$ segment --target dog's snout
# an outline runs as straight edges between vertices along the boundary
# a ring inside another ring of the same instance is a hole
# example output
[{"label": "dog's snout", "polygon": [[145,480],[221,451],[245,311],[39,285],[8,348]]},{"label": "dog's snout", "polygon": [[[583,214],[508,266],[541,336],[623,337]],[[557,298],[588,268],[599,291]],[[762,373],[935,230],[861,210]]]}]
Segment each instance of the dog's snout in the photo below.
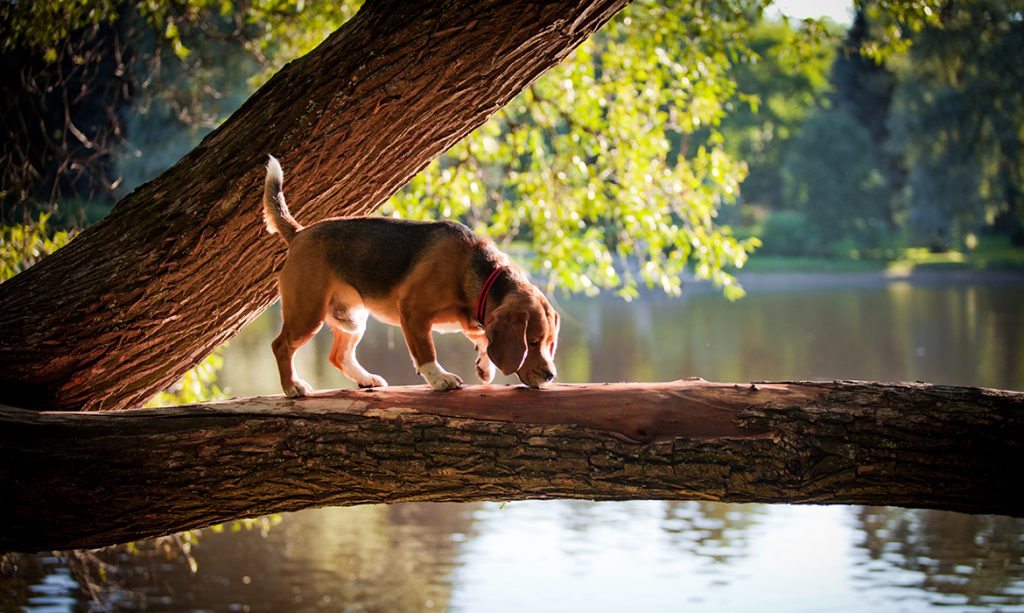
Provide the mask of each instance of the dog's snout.
[{"label": "dog's snout", "polygon": [[550,382],[555,378],[555,374],[546,368],[541,371],[541,375],[543,376],[545,382]]}]

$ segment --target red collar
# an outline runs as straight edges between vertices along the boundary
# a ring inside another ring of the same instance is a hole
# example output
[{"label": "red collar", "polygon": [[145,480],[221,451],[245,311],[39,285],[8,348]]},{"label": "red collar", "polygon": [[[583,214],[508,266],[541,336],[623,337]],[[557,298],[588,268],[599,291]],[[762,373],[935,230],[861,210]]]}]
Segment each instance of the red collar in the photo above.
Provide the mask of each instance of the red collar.
[{"label": "red collar", "polygon": [[476,318],[482,326],[485,322],[484,318],[486,307],[486,303],[487,297],[500,273],[509,268],[505,265],[500,265],[493,270],[484,283],[478,296],[476,306]]}]

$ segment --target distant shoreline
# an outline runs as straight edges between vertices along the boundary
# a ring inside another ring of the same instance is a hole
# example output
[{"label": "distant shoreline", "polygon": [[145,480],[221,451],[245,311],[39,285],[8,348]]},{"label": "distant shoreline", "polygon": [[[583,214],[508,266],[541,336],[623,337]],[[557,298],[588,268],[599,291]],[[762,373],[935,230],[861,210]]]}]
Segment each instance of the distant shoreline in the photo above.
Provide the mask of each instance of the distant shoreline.
[{"label": "distant shoreline", "polygon": [[[847,271],[731,271],[748,295],[778,292],[825,291],[848,289],[879,289],[897,284],[904,284],[920,287],[963,286],[970,285],[993,286],[1024,286],[1024,269],[1006,269],[984,270],[960,268],[937,269],[924,267],[913,270],[889,270],[883,269]],[[721,294],[722,290],[710,281],[688,276],[682,281],[682,295],[677,297],[666,294],[657,287],[647,287],[642,281],[637,288],[640,300],[675,300],[692,295]],[[614,290],[606,289],[592,299],[582,295],[567,296],[559,294],[558,300],[621,299],[615,296]]]},{"label": "distant shoreline", "polygon": [[[964,285],[972,284],[991,285],[1015,285],[1024,284],[1024,270],[919,269],[907,271],[880,270],[848,272],[741,272],[736,275],[737,280],[748,293],[758,292],[853,288],[878,288],[897,283],[907,283],[918,286]],[[710,281],[694,280],[684,284],[684,294],[688,291],[718,291]]]}]

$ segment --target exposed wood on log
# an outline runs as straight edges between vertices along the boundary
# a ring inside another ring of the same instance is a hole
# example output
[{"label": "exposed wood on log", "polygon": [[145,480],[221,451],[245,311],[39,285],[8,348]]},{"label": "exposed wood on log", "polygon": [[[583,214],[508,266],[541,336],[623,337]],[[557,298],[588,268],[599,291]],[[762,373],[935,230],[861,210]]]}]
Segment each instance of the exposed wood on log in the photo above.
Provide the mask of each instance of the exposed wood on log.
[{"label": "exposed wood on log", "polygon": [[310,223],[328,216],[371,213],[435,157],[479,125],[548,68],[554,66],[626,4],[628,0],[453,0],[412,4],[398,0],[366,1],[359,13],[310,54],[287,65],[226,122],[173,168],[123,199],[106,219],[91,227],[58,252],[0,286],[0,402],[38,410],[134,408],[170,384],[263,311],[275,299],[274,270],[283,262],[283,244],[264,231],[259,204],[266,154],[278,155],[286,167],[289,204],[301,223]]},{"label": "exposed wood on log", "polygon": [[519,500],[541,498],[707,500],[736,502],[892,505],[1024,516],[1019,484],[1024,470],[1024,393],[927,385],[848,382],[728,384],[684,381],[656,384],[558,385],[540,391],[514,387],[477,386],[446,393],[431,392],[426,386],[321,393],[305,399],[256,398],[163,409],[101,413],[56,413],[0,408],[0,488],[7,502],[0,506],[0,551],[96,547],[204,526],[232,519],[318,506],[411,501]]}]

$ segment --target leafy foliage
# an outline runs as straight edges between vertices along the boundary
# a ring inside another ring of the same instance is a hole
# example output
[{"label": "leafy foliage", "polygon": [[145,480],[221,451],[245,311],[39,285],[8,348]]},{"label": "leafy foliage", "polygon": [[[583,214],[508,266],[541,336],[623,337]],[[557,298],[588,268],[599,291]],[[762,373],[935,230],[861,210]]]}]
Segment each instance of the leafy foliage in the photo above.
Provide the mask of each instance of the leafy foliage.
[{"label": "leafy foliage", "polygon": [[167,168],[244,101],[260,77],[272,73],[278,58],[311,47],[353,13],[358,2],[333,3],[296,0],[261,0],[243,3],[214,0],[146,1],[140,2],[71,0],[67,2],[0,2],[0,96],[10,102],[0,120],[0,221],[10,223],[60,205],[55,222],[85,225],[101,217],[118,197]]},{"label": "leafy foliage", "polygon": [[227,394],[216,385],[218,374],[223,365],[222,347],[219,347],[216,351],[208,356],[193,368],[185,373],[180,380],[167,389],[153,397],[145,406],[149,407],[174,406],[227,398]]},{"label": "leafy foliage", "polygon": [[[734,0],[705,4],[643,2],[634,4],[602,33],[583,45],[565,64],[546,75],[488,123],[425,172],[391,202],[389,212],[411,217],[457,217],[505,244],[514,240],[528,244],[536,267],[552,288],[589,293],[610,287],[631,298],[641,283],[678,294],[681,275],[689,265],[700,277],[712,279],[734,298],[742,293],[723,266],[742,266],[757,240],[738,241],[717,219],[719,208],[735,199],[746,168],[726,153],[718,127],[735,88],[728,69],[746,56],[745,33],[763,10],[761,1]],[[141,53],[162,59],[161,73],[133,64],[137,82],[155,74],[164,87],[135,107],[146,111],[146,121],[127,120],[125,128],[138,153],[161,150],[167,155],[121,156],[117,167],[129,188],[185,152],[173,136],[158,128],[160,115],[173,117],[200,128],[213,125],[235,93],[253,87],[288,59],[305,52],[351,15],[359,3],[306,3],[289,0],[268,0],[243,7],[229,2],[190,0],[174,4],[144,3],[130,8],[115,2],[96,4],[89,11],[74,3],[66,8],[65,21],[90,28],[141,22],[159,34],[147,48],[144,37],[128,37]],[[32,13],[21,15],[25,44],[37,44],[74,33],[33,28]],[[245,88],[233,80],[248,74]],[[241,52],[258,63],[246,64]]]},{"label": "leafy foliage", "polygon": [[537,268],[547,280],[548,288],[590,294],[612,287],[624,298],[636,297],[640,283],[678,295],[684,271],[690,266],[698,277],[715,281],[731,299],[743,294],[725,267],[742,267],[757,239],[740,240],[716,220],[720,206],[734,202],[746,167],[726,153],[719,127],[736,86],[729,74],[730,65],[749,54],[745,39],[749,22],[756,21],[763,7],[757,2],[688,3],[635,2],[606,27],[421,174],[387,204],[389,213],[411,218],[452,217],[467,220],[475,230],[507,243],[515,239],[527,240]]},{"label": "leafy foliage", "polygon": [[48,61],[57,61],[58,47],[71,39],[72,33],[83,28],[100,26],[116,17],[117,2],[110,0],[69,0],[62,2],[6,2],[0,5],[0,19],[5,35],[0,40],[0,51],[5,52],[25,48],[40,50]]},{"label": "leafy foliage", "polygon": [[857,11],[863,13],[869,22],[876,24],[874,35],[868,40],[861,51],[868,57],[880,63],[897,53],[904,53],[910,49],[915,35],[922,30],[929,27],[942,27],[943,22],[942,17],[954,3],[943,0],[854,0],[854,6]]},{"label": "leafy foliage", "polygon": [[72,238],[75,233],[65,230],[55,231],[49,226],[50,214],[42,213],[38,218],[26,224],[0,225],[0,282],[7,280],[38,262],[42,258],[60,248]]}]

